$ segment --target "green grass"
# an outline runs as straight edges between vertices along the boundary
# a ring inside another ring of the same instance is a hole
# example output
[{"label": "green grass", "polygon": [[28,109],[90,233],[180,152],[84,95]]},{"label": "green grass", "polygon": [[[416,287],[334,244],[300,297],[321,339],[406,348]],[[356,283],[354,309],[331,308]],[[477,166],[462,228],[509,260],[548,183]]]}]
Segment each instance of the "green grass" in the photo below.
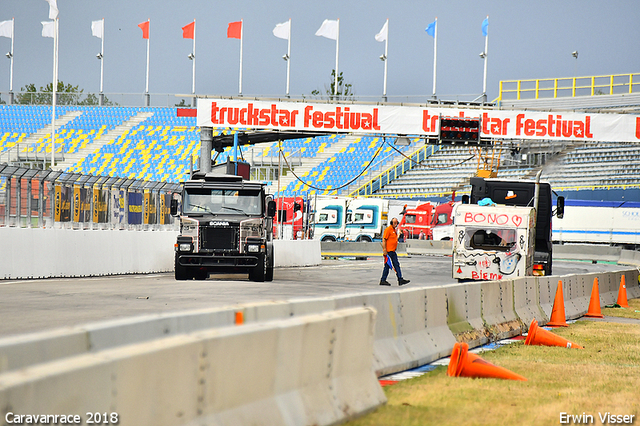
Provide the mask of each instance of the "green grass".
[{"label": "green grass", "polygon": [[[373,413],[349,423],[350,426],[393,425],[560,425],[560,412],[575,415],[587,414],[593,416],[594,424],[601,424],[598,413],[635,415],[633,424],[640,424],[640,324],[623,324],[581,320],[567,328],[554,329],[553,332],[585,347],[583,350],[557,347],[527,346],[519,342],[480,354],[485,360],[513,371],[527,378],[526,382],[491,379],[454,378],[446,376],[446,367],[441,367],[416,379],[406,380],[384,388],[389,402]],[[602,314],[640,318],[640,299],[628,301],[632,309],[608,308]]]}]

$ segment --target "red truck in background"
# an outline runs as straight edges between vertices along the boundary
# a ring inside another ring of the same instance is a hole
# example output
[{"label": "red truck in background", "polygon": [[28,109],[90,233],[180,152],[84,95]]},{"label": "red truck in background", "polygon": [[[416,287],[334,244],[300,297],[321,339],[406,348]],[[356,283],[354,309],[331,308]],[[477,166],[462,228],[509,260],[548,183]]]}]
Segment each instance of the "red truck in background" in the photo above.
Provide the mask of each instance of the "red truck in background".
[{"label": "red truck in background", "polygon": [[454,206],[458,204],[453,201],[448,202],[437,205],[436,207],[431,224],[432,225],[431,234],[433,240],[451,240],[453,237],[453,214]]},{"label": "red truck in background", "polygon": [[275,199],[277,212],[273,225],[274,229],[273,231],[275,238],[288,240],[297,239],[304,239],[304,230],[309,226],[305,218],[305,200],[301,197],[283,197]]},{"label": "red truck in background", "polygon": [[453,200],[455,199],[455,192],[451,201],[436,205],[435,206],[429,202],[422,203],[413,208],[407,208],[406,205],[401,214],[402,218],[399,225],[405,239],[452,240],[453,232],[453,211],[456,204]]},{"label": "red truck in background", "polygon": [[399,229],[403,234],[405,239],[432,239],[432,217],[434,210],[434,206],[429,202],[425,202],[413,208],[406,208],[406,204],[401,214],[402,218],[399,224]]}]

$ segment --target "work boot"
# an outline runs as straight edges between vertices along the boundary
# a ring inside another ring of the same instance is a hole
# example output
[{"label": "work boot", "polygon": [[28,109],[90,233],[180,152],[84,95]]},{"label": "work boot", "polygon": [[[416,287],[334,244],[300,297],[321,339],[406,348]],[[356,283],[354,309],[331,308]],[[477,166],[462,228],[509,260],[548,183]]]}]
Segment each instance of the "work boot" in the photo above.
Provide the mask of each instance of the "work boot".
[{"label": "work boot", "polygon": [[409,283],[411,281],[403,278],[399,279],[398,282],[399,286],[401,286]]},{"label": "work boot", "polygon": [[390,286],[391,285],[388,281],[384,280],[381,280],[380,283],[380,285],[386,286]]}]

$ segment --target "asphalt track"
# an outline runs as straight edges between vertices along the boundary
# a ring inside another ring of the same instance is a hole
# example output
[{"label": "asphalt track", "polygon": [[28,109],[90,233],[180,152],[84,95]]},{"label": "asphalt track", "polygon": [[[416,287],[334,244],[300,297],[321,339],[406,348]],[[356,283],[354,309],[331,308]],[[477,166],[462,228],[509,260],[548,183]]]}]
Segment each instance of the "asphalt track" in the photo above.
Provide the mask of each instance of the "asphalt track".
[{"label": "asphalt track", "polygon": [[[375,291],[392,291],[398,288],[395,277],[389,276],[392,287],[378,286],[383,265],[381,257],[372,257],[367,260],[325,259],[320,266],[299,268],[276,268],[273,282],[259,283],[249,281],[245,275],[213,275],[206,281],[175,281],[173,273],[77,278],[0,281],[0,336],[5,336],[71,326],[100,321],[148,314],[226,306],[259,301],[271,301],[319,297]],[[402,272],[412,282],[407,286],[435,286],[457,283],[451,276],[451,258],[431,256],[400,257]],[[554,261],[554,275],[626,269],[622,266],[601,263]]]}]

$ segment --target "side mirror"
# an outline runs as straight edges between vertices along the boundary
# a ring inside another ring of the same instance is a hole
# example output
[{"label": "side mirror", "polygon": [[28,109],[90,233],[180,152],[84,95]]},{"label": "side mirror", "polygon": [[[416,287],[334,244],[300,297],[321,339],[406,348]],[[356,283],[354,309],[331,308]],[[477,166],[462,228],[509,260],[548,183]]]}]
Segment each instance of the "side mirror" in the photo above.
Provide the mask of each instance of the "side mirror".
[{"label": "side mirror", "polygon": [[469,204],[469,199],[470,201],[469,195],[466,195],[466,194],[462,196],[461,199],[462,204]]},{"label": "side mirror", "polygon": [[267,216],[272,218],[275,217],[276,213],[276,202],[272,200],[269,200],[267,206]]},{"label": "side mirror", "polygon": [[171,199],[170,204],[170,214],[173,216],[177,216],[178,214],[178,200],[176,199]]},{"label": "side mirror", "polygon": [[563,196],[559,196],[557,199],[557,203],[556,214],[557,218],[562,219],[564,215],[565,202],[565,198]]}]

